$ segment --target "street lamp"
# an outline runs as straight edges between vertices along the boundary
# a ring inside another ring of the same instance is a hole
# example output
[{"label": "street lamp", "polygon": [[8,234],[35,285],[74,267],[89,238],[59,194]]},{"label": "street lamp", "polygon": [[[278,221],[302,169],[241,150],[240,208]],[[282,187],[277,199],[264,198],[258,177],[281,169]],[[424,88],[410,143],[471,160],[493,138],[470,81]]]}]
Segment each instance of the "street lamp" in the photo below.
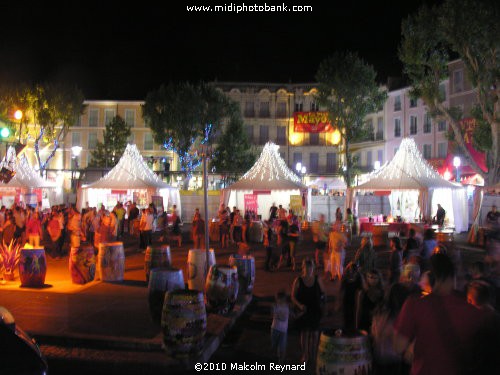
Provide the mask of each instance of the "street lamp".
[{"label": "street lamp", "polygon": [[296,168],[295,168],[299,175],[301,173],[302,165],[302,163],[301,162],[297,162],[296,164]]},{"label": "street lamp", "polygon": [[71,177],[72,183],[72,188],[75,188],[75,184],[76,172],[77,172],[79,168],[79,164],[78,159],[80,155],[82,150],[82,146],[74,146],[71,148],[72,154],[72,158],[74,161],[74,167],[76,168],[71,167],[71,171],[72,179]]},{"label": "street lamp", "polygon": [[460,169],[461,161],[460,157],[456,156],[455,156],[453,160],[453,165],[456,169],[456,182],[460,182]]}]

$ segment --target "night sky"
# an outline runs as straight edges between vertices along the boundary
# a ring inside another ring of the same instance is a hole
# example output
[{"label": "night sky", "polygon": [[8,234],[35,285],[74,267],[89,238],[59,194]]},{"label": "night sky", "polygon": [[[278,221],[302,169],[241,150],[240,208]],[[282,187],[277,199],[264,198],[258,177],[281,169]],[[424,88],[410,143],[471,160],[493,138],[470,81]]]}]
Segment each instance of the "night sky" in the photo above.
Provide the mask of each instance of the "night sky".
[{"label": "night sky", "polygon": [[[317,3],[308,1],[284,3],[290,6],[295,4],[312,5],[314,11],[299,13],[200,13],[186,12],[186,5],[191,0],[183,0],[178,3],[145,1],[132,3],[108,1],[67,2],[59,6],[38,2],[32,5],[17,1],[0,1],[0,81],[9,83],[60,80],[76,84],[88,99],[117,99],[143,100],[148,91],[156,89],[163,83],[182,80],[276,82],[312,82],[320,62],[336,50],[356,50],[364,60],[375,67],[380,83],[386,82],[388,76],[400,76],[402,70],[397,54],[401,31],[401,20],[418,8],[425,1],[332,1]],[[230,1],[213,3],[207,0],[193,0],[193,5],[231,5]],[[268,5],[281,3],[267,1]],[[232,2],[238,6],[244,2]]]}]

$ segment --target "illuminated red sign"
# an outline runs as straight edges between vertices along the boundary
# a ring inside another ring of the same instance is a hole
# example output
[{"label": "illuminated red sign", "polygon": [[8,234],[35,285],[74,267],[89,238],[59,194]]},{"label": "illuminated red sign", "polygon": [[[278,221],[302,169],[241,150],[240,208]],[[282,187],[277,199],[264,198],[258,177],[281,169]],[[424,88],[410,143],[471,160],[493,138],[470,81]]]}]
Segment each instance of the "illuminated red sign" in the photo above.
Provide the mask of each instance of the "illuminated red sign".
[{"label": "illuminated red sign", "polygon": [[333,131],[333,128],[329,120],[329,116],[328,112],[294,112],[294,131],[297,132],[316,133]]}]

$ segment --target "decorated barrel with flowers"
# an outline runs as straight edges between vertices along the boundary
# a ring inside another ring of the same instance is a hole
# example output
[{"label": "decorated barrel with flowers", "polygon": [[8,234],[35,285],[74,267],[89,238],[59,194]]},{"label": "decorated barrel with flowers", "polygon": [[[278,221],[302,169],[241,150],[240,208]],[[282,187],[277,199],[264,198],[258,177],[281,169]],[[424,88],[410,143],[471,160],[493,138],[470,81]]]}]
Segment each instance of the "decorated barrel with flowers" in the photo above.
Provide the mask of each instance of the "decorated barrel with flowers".
[{"label": "decorated barrel with flowers", "polygon": [[78,247],[72,247],[70,251],[69,262],[69,269],[73,283],[78,284],[85,284],[94,280],[96,269],[96,261],[95,256],[94,247],[90,245]]},{"label": "decorated barrel with flowers", "polygon": [[347,333],[340,330],[327,330],[322,332],[320,336],[320,340],[317,353],[316,370],[316,375],[327,375],[342,374],[347,375],[370,374],[372,367],[372,361],[368,335],[361,331],[355,332]]},{"label": "decorated barrel with flowers", "polygon": [[21,282],[21,286],[28,287],[44,287],[47,268],[46,257],[44,248],[34,248],[32,249],[21,249],[19,265],[19,273]]},{"label": "decorated barrel with flowers", "polygon": [[165,267],[171,267],[171,257],[170,246],[166,245],[163,245],[159,247],[147,246],[145,253],[145,265],[144,265],[146,277],[146,281],[149,282],[150,275],[150,271],[152,268]]},{"label": "decorated barrel with flowers", "polygon": [[99,244],[98,261],[97,268],[99,280],[106,281],[123,281],[124,277],[125,258],[123,242],[105,242]]},{"label": "decorated barrel with flowers", "polygon": [[255,279],[255,260],[253,256],[246,255],[232,254],[229,258],[229,265],[238,267],[237,268],[238,273],[239,291],[240,294],[245,294],[252,293],[254,285]]},{"label": "decorated barrel with flowers", "polygon": [[207,327],[207,318],[203,292],[195,290],[188,290],[180,289],[167,292],[165,298],[163,306],[161,324],[164,348],[167,353],[173,357],[181,359],[199,355],[202,350]]},{"label": "decorated barrel with flowers", "polygon": [[[187,265],[188,279],[188,289],[203,291],[205,286],[206,276],[207,276],[205,271],[207,262],[206,255],[206,251],[199,249],[190,249],[188,253]],[[209,250],[208,266],[214,265],[216,262],[214,249]]]},{"label": "decorated barrel with flowers", "polygon": [[236,266],[220,265],[212,265],[207,276],[205,287],[205,297],[207,308],[209,311],[222,314],[225,314],[231,311],[235,304],[237,299],[239,286],[238,279],[238,272]]},{"label": "decorated barrel with flowers", "polygon": [[161,324],[161,318],[165,295],[167,292],[179,289],[184,289],[184,280],[183,273],[181,269],[165,267],[159,268],[151,268],[148,286],[148,301],[151,319],[157,324]]}]

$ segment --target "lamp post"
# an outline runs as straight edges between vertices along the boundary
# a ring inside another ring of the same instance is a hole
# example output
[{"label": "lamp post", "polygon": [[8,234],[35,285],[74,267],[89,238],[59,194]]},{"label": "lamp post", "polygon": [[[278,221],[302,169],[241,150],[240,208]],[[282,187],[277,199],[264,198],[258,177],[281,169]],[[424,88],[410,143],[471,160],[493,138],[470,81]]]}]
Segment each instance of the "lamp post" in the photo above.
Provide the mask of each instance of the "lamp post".
[{"label": "lamp post", "polygon": [[74,167],[76,168],[71,167],[72,175],[72,179],[71,177],[72,184],[72,188],[75,188],[75,183],[74,181],[76,176],[76,172],[77,172],[79,168],[79,164],[78,159],[80,155],[82,150],[82,146],[74,146],[71,148],[72,154],[72,160],[74,160]]},{"label": "lamp post", "polygon": [[453,165],[456,169],[456,182],[460,183],[460,169],[461,161],[460,157],[456,156],[455,156],[453,160]]}]

